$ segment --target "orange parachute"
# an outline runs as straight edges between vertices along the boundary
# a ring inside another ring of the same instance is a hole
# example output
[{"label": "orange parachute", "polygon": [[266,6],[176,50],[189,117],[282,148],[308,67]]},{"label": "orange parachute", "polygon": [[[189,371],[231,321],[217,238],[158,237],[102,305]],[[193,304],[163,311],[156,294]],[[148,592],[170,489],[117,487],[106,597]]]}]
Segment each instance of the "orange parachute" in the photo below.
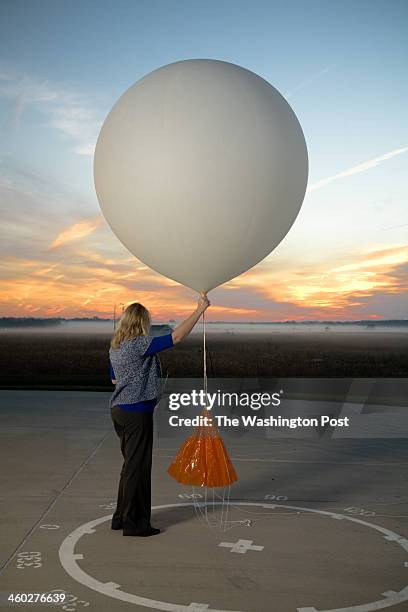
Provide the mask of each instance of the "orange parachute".
[{"label": "orange parachute", "polygon": [[200,419],[201,423],[193,434],[187,438],[180,448],[178,454],[167,470],[170,475],[181,484],[196,486],[218,487],[227,486],[237,480],[237,475],[216,425],[208,410],[204,409]]},{"label": "orange parachute", "polygon": [[[200,424],[192,435],[187,438],[180,448],[176,457],[167,470],[168,474],[181,484],[213,488],[227,486],[237,480],[237,475],[233,466],[218,429],[211,415],[210,411],[204,408],[200,420]],[[206,347],[205,318],[204,311],[202,315],[203,327],[203,361],[205,398],[207,398],[207,370]]]}]

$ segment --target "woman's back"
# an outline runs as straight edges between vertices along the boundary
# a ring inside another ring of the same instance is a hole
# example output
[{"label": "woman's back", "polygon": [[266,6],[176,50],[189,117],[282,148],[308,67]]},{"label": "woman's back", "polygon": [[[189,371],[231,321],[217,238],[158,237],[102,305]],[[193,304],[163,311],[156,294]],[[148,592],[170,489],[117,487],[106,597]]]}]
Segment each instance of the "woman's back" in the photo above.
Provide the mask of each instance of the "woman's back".
[{"label": "woman's back", "polygon": [[160,362],[156,354],[146,353],[153,340],[153,336],[145,336],[141,335],[122,341],[119,348],[110,348],[109,353],[110,361],[116,381],[116,385],[110,401],[110,406],[117,404],[129,404],[161,397],[162,392],[161,385],[161,371]]}]

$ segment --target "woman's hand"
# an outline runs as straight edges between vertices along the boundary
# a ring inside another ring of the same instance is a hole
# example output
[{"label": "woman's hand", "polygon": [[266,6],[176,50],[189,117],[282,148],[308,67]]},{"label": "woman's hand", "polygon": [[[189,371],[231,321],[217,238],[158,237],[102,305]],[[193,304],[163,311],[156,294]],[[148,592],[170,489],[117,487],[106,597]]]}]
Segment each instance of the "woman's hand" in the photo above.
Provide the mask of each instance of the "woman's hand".
[{"label": "woman's hand", "polygon": [[207,309],[210,303],[205,293],[201,293],[195,311],[184,321],[178,326],[175,329],[172,333],[173,345],[179,342],[182,340],[190,333],[194,326],[199,320],[203,312]]},{"label": "woman's hand", "polygon": [[210,303],[206,294],[202,293],[201,292],[197,305],[197,310],[201,315],[210,305]]}]

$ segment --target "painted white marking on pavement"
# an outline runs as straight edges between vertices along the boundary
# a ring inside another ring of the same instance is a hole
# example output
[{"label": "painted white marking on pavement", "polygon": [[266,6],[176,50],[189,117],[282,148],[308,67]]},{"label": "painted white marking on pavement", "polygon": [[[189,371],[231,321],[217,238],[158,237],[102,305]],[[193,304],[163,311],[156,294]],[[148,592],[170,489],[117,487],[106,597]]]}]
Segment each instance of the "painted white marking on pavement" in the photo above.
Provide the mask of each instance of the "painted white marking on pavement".
[{"label": "painted white marking on pavement", "polygon": [[208,610],[209,608],[209,604],[199,603],[192,602],[187,608],[187,609],[195,612],[199,612],[203,610]]},{"label": "painted white marking on pavement", "polygon": [[[65,538],[60,546],[59,553],[60,562],[65,570],[74,580],[95,591],[113,598],[149,608],[174,612],[191,612],[191,608],[187,605],[177,604],[154,600],[112,588],[108,584],[98,581],[80,568],[74,558],[74,550],[77,543],[83,535],[95,532],[95,528],[100,524],[111,520],[113,514],[109,514],[91,521],[80,526]],[[255,506],[269,509],[284,508],[300,511],[314,513],[329,517],[341,517],[348,521],[373,529],[400,545],[403,549],[408,550],[406,539],[385,527],[348,515],[341,515],[327,511],[284,504],[272,504],[252,502],[233,502],[238,506]],[[297,608],[297,612],[372,612],[393,606],[399,603],[408,601],[408,586],[398,592],[388,591],[394,595],[372,602],[341,608],[322,610],[318,610],[314,607],[305,607]],[[195,503],[185,503],[167,504],[153,506],[151,510],[157,510],[180,507],[189,507],[194,508]],[[221,610],[208,608],[209,612],[241,612],[243,611]],[[224,502],[208,502],[209,506],[213,505],[222,506]]]},{"label": "painted white marking on pavement", "polygon": [[221,547],[225,547],[230,548],[230,552],[236,553],[240,553],[245,554],[248,550],[261,551],[264,549],[264,546],[253,545],[253,540],[240,539],[235,543],[222,542],[218,545]]},{"label": "painted white marking on pavement", "polygon": [[393,534],[392,536],[386,535],[383,537],[387,540],[391,541],[395,541],[401,545],[405,550],[408,550],[408,541],[406,538],[402,537],[397,534]]},{"label": "painted white marking on pavement", "polygon": [[337,520],[341,520],[345,518],[344,515],[333,513],[332,512],[332,517],[330,517]]},{"label": "painted white marking on pavement", "polygon": [[288,500],[288,496],[284,495],[270,494],[268,494],[264,496],[264,499],[269,500],[274,500],[279,502]]}]

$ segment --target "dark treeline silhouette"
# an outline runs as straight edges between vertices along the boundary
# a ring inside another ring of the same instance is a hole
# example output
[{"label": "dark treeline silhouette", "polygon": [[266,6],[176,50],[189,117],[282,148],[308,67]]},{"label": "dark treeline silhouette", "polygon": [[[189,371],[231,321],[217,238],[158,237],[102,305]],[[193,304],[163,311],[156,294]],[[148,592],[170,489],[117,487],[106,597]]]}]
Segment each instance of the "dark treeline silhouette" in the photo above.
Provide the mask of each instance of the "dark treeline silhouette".
[{"label": "dark treeline silhouette", "polygon": [[47,326],[55,326],[60,325],[63,319],[57,318],[45,319],[30,317],[2,317],[0,320],[0,327],[20,327]]},{"label": "dark treeline silhouette", "polygon": [[113,319],[105,318],[95,316],[93,317],[83,317],[69,318],[69,319],[61,317],[46,318],[28,317],[0,317],[0,327],[16,327],[51,326],[60,325],[65,322],[80,321],[88,322],[97,321],[102,322],[109,321],[113,321]]}]

